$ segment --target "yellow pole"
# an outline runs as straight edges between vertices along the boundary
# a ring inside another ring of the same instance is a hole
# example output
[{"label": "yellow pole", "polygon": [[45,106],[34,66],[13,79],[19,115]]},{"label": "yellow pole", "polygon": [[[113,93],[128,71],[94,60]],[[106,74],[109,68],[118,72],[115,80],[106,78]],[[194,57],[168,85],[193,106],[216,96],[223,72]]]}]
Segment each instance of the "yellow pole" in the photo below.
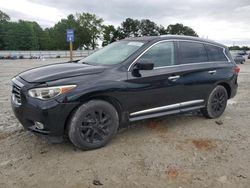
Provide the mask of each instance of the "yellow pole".
[{"label": "yellow pole", "polygon": [[73,62],[73,44],[71,40],[70,43],[70,62]]}]

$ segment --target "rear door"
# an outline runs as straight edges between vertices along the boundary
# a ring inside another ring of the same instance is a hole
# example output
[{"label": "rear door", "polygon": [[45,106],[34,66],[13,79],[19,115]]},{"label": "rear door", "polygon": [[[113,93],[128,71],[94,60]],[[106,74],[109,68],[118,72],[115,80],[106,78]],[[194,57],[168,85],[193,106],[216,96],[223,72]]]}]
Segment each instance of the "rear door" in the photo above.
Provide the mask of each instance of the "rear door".
[{"label": "rear door", "polygon": [[[200,42],[190,41],[178,41],[178,53],[179,59],[178,63],[182,68],[183,87],[185,91],[184,95],[187,101],[195,101],[206,100],[209,94],[213,88],[215,83],[218,79],[218,73],[221,66],[225,65],[225,62],[227,62],[227,58],[220,55],[224,53],[215,53],[214,50],[223,50],[222,48],[212,45],[205,44]],[[187,107],[182,106],[183,109]]]}]

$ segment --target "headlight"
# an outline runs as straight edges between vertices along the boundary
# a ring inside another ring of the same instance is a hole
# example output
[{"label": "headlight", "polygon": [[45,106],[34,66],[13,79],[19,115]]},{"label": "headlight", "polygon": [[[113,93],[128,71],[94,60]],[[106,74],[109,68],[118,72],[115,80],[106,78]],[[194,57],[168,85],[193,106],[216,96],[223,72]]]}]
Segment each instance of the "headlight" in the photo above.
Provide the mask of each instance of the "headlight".
[{"label": "headlight", "polygon": [[47,100],[60,95],[64,93],[66,93],[70,91],[77,86],[75,85],[67,85],[63,86],[57,86],[53,87],[37,88],[31,89],[28,91],[28,95],[31,97],[38,98],[38,99]]}]

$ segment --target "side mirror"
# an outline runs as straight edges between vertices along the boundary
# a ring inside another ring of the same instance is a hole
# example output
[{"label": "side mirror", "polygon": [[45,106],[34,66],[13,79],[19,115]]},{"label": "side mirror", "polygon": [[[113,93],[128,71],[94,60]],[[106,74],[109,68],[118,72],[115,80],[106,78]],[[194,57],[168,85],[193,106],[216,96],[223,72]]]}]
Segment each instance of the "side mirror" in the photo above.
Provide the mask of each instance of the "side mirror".
[{"label": "side mirror", "polygon": [[135,66],[135,68],[139,69],[140,70],[152,70],[154,68],[154,64],[150,62],[146,61],[138,61]]},{"label": "side mirror", "polygon": [[153,70],[154,66],[154,63],[149,62],[149,61],[144,60],[142,61],[137,61],[136,65],[134,66],[132,71],[132,75],[136,77],[141,77],[141,75],[139,71],[142,70]]}]

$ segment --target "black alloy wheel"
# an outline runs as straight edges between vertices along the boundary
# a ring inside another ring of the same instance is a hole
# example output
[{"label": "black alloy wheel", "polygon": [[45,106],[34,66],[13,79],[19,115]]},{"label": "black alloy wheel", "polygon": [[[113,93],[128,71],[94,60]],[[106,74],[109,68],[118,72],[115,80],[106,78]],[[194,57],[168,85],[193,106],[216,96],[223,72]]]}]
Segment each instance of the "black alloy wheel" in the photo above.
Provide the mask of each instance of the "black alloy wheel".
[{"label": "black alloy wheel", "polygon": [[201,111],[205,117],[210,118],[216,118],[222,115],[225,110],[227,104],[228,96],[227,90],[223,86],[219,85],[217,86],[216,86],[210,94],[208,98],[208,100],[205,108],[201,109]]},{"label": "black alloy wheel", "polygon": [[112,139],[116,133],[119,125],[119,119],[118,114],[116,110],[110,103],[100,100],[91,100],[78,108],[72,116],[69,124],[68,131],[69,138],[74,145],[79,148],[85,150],[94,149],[102,147],[108,143]]},{"label": "black alloy wheel", "polygon": [[109,115],[104,111],[101,109],[92,109],[85,114],[80,128],[82,139],[89,143],[96,143],[104,140],[106,136],[108,136],[110,133],[110,124],[112,123],[110,115]]}]

